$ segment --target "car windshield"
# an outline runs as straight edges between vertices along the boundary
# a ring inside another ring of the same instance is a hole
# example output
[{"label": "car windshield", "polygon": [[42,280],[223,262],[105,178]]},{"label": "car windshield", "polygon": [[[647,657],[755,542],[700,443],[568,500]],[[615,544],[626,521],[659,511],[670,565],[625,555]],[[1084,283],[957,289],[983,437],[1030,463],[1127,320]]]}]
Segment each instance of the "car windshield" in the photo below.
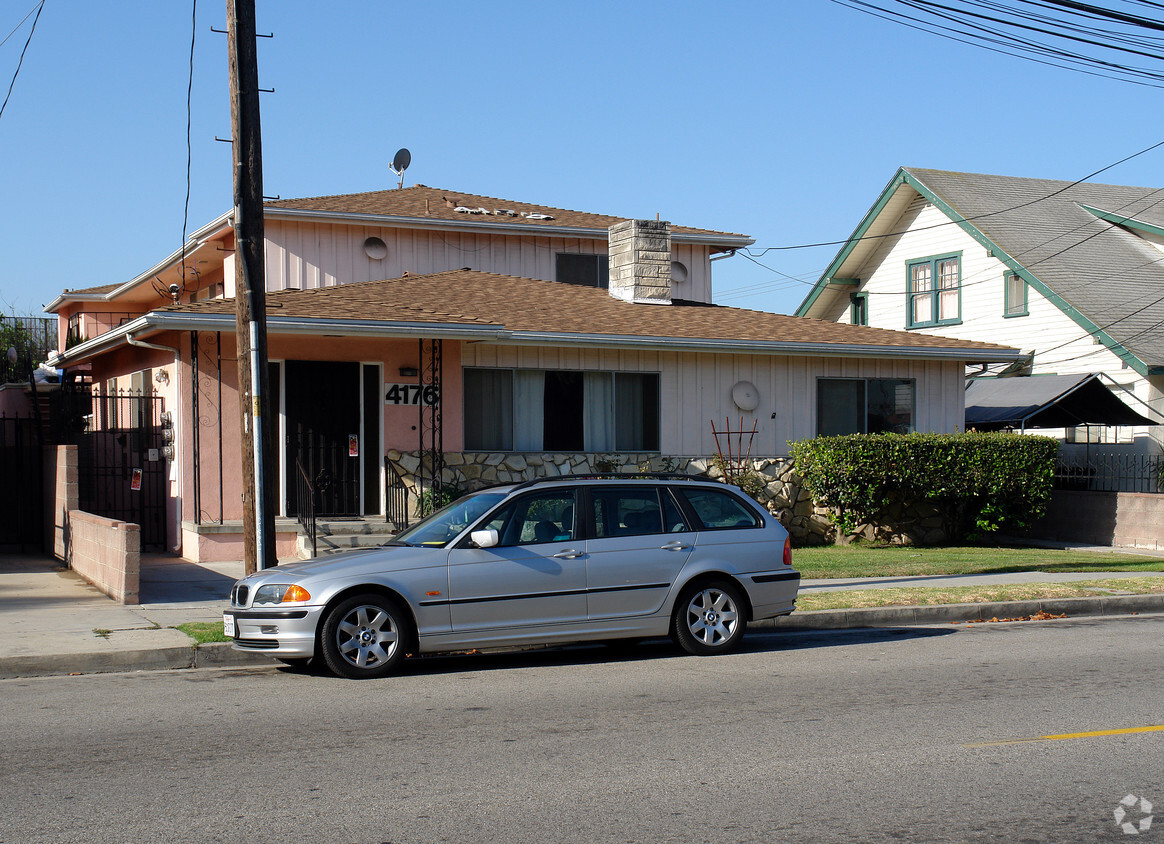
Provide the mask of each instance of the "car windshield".
[{"label": "car windshield", "polygon": [[504,492],[484,492],[465,496],[438,511],[413,527],[397,535],[389,544],[431,547],[443,547],[507,496]]}]

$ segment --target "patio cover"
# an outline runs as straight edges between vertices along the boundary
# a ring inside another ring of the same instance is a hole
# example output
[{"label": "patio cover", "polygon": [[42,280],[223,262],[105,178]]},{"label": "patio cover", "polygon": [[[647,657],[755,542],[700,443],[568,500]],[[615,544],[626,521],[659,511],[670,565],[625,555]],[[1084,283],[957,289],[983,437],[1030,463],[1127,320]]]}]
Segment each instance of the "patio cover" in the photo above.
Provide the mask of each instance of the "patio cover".
[{"label": "patio cover", "polygon": [[1087,425],[1108,426],[1157,424],[1133,410],[1113,393],[1100,379],[1097,373],[1088,374],[1032,376],[974,379],[966,389],[966,428],[987,431],[1004,429],[1059,428]]}]

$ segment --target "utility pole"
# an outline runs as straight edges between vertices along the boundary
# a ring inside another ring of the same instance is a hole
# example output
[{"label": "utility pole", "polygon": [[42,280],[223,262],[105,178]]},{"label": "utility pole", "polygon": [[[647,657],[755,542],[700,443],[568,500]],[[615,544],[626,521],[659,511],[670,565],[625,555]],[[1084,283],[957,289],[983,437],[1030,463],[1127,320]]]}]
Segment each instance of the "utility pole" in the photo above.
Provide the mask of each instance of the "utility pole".
[{"label": "utility pole", "polygon": [[237,362],[241,439],[245,572],[276,566],[273,502],[274,480],[267,457],[271,451],[265,300],[264,238],[261,139],[254,0],[227,0],[227,19],[233,159]]}]

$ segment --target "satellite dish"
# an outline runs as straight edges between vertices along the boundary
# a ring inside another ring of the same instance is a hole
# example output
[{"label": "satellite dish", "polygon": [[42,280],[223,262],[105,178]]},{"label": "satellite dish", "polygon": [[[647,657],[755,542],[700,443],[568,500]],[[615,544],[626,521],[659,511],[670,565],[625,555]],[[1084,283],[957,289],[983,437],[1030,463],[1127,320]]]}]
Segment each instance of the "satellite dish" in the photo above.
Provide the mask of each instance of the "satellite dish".
[{"label": "satellite dish", "polygon": [[403,188],[404,172],[411,163],[411,154],[407,148],[401,148],[395,155],[390,168],[393,172],[400,176],[398,185],[398,189]]}]

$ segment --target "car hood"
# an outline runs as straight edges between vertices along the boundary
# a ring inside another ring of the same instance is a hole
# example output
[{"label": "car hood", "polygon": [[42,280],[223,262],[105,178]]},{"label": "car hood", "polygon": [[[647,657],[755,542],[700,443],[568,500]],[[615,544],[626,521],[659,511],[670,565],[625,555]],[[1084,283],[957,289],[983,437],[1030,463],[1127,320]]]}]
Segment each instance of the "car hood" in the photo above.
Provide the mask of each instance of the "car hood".
[{"label": "car hood", "polygon": [[447,560],[448,549],[439,547],[383,546],[375,549],[342,553],[335,556],[285,564],[261,572],[263,582],[277,582],[281,579],[302,580],[308,578],[330,579],[336,577],[361,576],[378,572],[385,572],[422,567],[426,565],[443,565]]}]

